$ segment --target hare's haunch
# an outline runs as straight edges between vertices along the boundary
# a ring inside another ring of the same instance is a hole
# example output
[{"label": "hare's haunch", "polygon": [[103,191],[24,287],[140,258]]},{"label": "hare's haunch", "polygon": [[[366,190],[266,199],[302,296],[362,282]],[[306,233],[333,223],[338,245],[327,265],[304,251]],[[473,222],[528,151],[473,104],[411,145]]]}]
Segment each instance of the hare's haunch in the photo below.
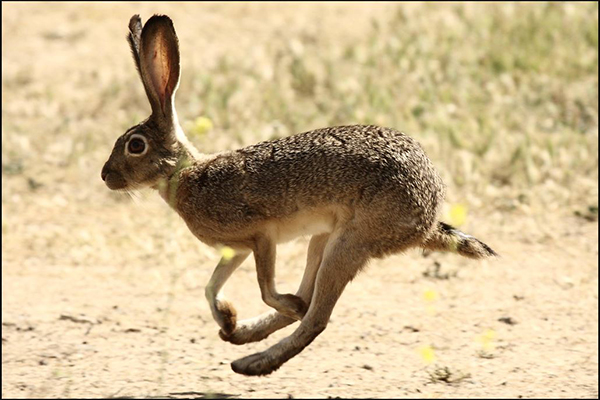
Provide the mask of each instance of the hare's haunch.
[{"label": "hare's haunch", "polygon": [[[326,327],[333,309],[344,288],[372,258],[400,252],[412,247],[455,252],[467,257],[478,258],[496,255],[494,251],[481,241],[437,220],[444,195],[444,185],[422,148],[414,139],[394,129],[363,125],[329,127],[257,144],[238,150],[209,155],[199,153],[186,138],[179,124],[174,105],[174,96],[179,84],[180,60],[178,40],[171,20],[166,16],[152,16],[143,27],[139,15],[130,19],[128,41],[152,109],[150,117],[118,138],[111,154],[102,171],[102,178],[111,190],[153,187],[183,219],[196,237],[208,245],[227,245],[236,251],[219,262],[206,288],[206,295],[214,318],[221,328],[219,334],[222,339],[238,345],[258,341],[300,319],[300,325],[291,335],[268,349],[232,362],[233,371],[248,375],[264,375],[272,372],[311,343]],[[222,287],[231,275],[252,252],[254,256],[262,300],[276,311],[247,320],[237,321],[235,308],[223,296]],[[275,287],[276,244],[301,235],[311,235],[305,272],[297,294],[280,294]]]}]

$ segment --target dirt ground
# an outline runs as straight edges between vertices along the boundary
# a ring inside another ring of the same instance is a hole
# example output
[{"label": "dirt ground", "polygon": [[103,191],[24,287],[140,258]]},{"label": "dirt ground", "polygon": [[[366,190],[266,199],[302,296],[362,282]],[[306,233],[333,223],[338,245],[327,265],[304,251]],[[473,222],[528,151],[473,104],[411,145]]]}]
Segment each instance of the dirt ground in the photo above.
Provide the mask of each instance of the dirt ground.
[{"label": "dirt ground", "polygon": [[[352,41],[375,20],[385,19],[393,4],[318,4],[280,5],[276,13],[266,3],[233,7],[208,3],[201,14],[193,4],[42,4],[3,4],[3,21],[2,330],[2,398],[62,397],[173,398],[238,397],[242,398],[329,397],[396,398],[400,397],[515,398],[598,398],[598,218],[582,218],[554,207],[508,211],[471,208],[463,230],[483,240],[502,256],[495,260],[471,261],[452,254],[423,255],[417,250],[375,261],[344,292],[325,331],[306,349],[269,376],[256,378],[235,374],[228,363],[266,348],[294,331],[291,325],[259,343],[237,346],[221,341],[204,296],[204,288],[219,257],[218,252],[198,242],[156,193],[144,192],[132,200],[110,192],[100,179],[100,170],[119,132],[106,132],[95,118],[76,113],[71,107],[87,100],[78,90],[93,91],[94,81],[86,81],[72,66],[112,65],[125,76],[134,74],[124,37],[126,22],[134,12],[146,18],[155,11],[171,15],[182,26],[199,26],[210,35],[197,39],[198,31],[179,29],[182,44],[197,40],[202,52],[189,57],[210,59],[282,32],[295,32],[309,19],[322,27],[343,20],[354,20],[329,31],[327,39]],[[57,113],[80,122],[77,129],[98,131],[101,138],[79,159],[71,160],[68,167],[61,168],[60,149],[36,148],[35,137],[19,143],[16,120],[31,118],[39,136],[58,134],[43,129]],[[253,261],[245,261],[224,289],[243,320],[269,310],[260,298]],[[292,293],[301,278],[308,239],[302,238],[278,247],[277,287]],[[63,107],[37,98],[48,87],[69,93]],[[6,162],[13,148],[25,149],[23,171]],[[17,79],[33,80],[25,97],[11,85]],[[95,83],[103,83],[108,75],[98,70]],[[432,379],[446,367],[451,376]],[[81,60],[63,55],[69,50],[77,53]],[[118,118],[99,112],[97,118]],[[432,161],[443,169],[443,158]]]}]

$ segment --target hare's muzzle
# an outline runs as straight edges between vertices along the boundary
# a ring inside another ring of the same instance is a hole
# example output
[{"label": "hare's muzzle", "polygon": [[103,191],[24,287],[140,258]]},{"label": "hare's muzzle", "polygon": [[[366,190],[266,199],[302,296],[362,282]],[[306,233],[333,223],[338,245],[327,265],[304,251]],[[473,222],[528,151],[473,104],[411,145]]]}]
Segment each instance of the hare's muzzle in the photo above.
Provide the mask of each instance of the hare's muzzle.
[{"label": "hare's muzzle", "polygon": [[102,169],[101,174],[101,178],[106,184],[109,189],[114,190],[123,189],[127,186],[126,182],[121,175],[108,167],[108,161]]}]

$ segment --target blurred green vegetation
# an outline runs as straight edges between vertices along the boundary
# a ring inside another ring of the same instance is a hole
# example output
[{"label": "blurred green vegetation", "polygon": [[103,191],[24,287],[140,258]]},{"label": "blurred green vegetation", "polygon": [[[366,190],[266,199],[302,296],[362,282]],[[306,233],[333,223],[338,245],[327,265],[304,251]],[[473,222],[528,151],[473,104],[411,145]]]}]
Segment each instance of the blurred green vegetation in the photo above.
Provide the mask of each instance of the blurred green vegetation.
[{"label": "blurred green vegetation", "polygon": [[[420,14],[408,16],[401,6],[387,25],[373,24],[370,33],[360,40],[340,49],[320,42],[319,37],[307,34],[291,42],[273,41],[267,68],[242,59],[223,58],[214,71],[185,71],[179,103],[183,121],[190,120],[200,113],[212,119],[221,134],[239,138],[237,145],[250,144],[248,138],[271,121],[273,129],[268,139],[329,125],[361,123],[392,126],[418,138],[450,184],[485,196],[485,185],[507,186],[524,191],[531,186],[550,181],[566,189],[573,184],[575,174],[597,179],[598,79],[598,8],[596,3],[578,4],[485,4],[473,11],[461,5],[445,8],[443,17],[430,20],[428,11],[439,14],[436,4],[426,5]],[[217,152],[207,141],[200,145]],[[527,195],[521,192],[518,199],[525,202]]]}]

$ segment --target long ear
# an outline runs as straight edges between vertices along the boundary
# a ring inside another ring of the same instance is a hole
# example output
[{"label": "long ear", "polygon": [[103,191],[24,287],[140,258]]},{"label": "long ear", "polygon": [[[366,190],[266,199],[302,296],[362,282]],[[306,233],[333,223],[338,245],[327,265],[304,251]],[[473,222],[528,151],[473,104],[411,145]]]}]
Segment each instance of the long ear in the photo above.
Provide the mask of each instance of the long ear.
[{"label": "long ear", "polygon": [[129,33],[127,37],[138,73],[139,73],[141,77],[140,57],[140,43],[141,39],[142,25],[140,17],[137,13],[131,17],[129,24]]},{"label": "long ear", "polygon": [[178,40],[171,19],[163,15],[153,15],[146,23],[142,29],[140,41],[139,62],[142,79],[152,108],[153,115],[160,120],[172,121],[174,110],[174,95],[179,83],[180,71],[180,60]]}]

